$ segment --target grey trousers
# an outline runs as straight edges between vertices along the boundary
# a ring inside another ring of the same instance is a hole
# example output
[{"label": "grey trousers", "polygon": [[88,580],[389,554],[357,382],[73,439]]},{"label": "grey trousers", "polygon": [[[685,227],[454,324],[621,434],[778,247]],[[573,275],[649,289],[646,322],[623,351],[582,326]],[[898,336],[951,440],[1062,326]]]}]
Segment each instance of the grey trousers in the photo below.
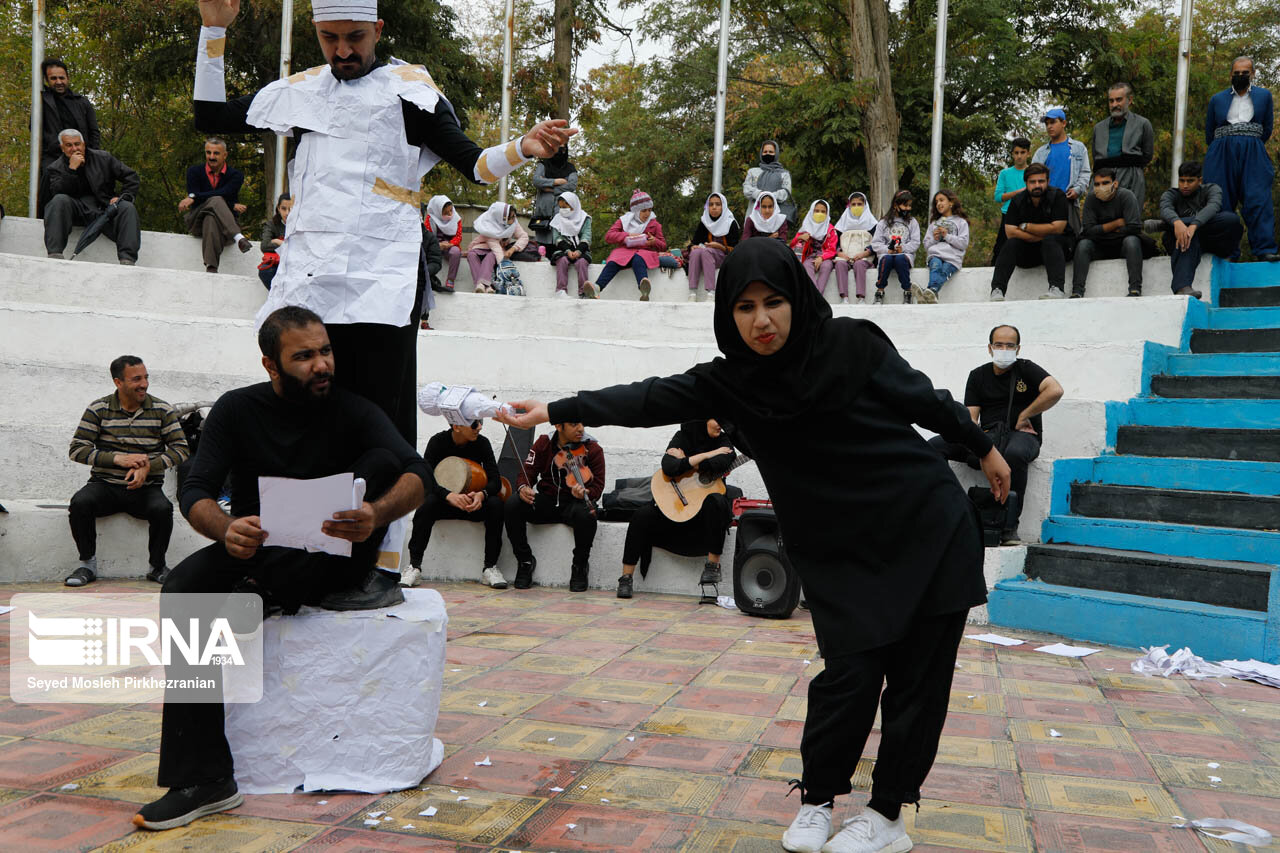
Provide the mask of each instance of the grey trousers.
[{"label": "grey trousers", "polygon": [[[59,193],[47,202],[44,213],[44,231],[46,251],[50,253],[62,253],[65,249],[73,225],[86,225],[102,212],[82,199]],[[133,262],[137,260],[140,243],[140,225],[137,210],[130,201],[122,200],[117,203],[117,213],[105,226],[102,233],[116,243],[118,259]]]},{"label": "grey trousers", "polygon": [[1091,261],[1095,259],[1115,259],[1123,257],[1126,265],[1129,287],[1141,289],[1142,284],[1143,266],[1143,247],[1141,238],[1136,235],[1128,235],[1121,238],[1112,237],[1100,239],[1082,238],[1076,245],[1073,261],[1072,290],[1084,293]]},{"label": "grey trousers", "polygon": [[214,196],[195,205],[185,214],[184,221],[191,235],[201,237],[202,241],[202,255],[205,266],[217,268],[224,248],[235,242],[235,236],[241,230],[231,210],[221,196]]}]

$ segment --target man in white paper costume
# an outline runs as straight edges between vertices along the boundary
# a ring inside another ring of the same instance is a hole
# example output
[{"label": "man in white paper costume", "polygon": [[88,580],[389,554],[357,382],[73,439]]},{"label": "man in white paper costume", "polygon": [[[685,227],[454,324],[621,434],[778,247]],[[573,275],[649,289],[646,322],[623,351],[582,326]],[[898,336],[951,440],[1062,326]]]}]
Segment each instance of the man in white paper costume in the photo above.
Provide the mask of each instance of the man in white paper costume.
[{"label": "man in white paper costume", "polygon": [[271,83],[253,95],[227,100],[224,83],[225,32],[239,12],[239,0],[199,0],[202,21],[196,67],[194,104],[195,126],[209,133],[281,133],[299,140],[288,174],[294,202],[275,280],[257,321],[283,305],[302,305],[323,318],[338,358],[337,384],[371,399],[387,412],[410,444],[416,444],[415,388],[417,319],[410,316],[414,303],[421,241],[420,190],[422,177],[442,159],[477,183],[493,183],[532,159],[552,156],[574,133],[563,120],[541,122],[522,138],[483,150],[462,132],[452,106],[422,66],[377,58],[375,48],[383,29],[375,0],[312,0],[313,18],[326,63]]}]

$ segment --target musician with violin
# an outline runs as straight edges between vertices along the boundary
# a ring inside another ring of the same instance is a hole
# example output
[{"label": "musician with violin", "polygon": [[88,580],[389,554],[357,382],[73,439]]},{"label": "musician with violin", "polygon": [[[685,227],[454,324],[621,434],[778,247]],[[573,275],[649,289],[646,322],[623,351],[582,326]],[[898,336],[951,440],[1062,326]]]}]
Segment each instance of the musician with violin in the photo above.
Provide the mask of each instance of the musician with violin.
[{"label": "musician with violin", "polygon": [[[672,438],[661,461],[661,471],[653,477],[655,502],[640,508],[629,521],[623,551],[622,576],[618,580],[617,598],[630,599],[633,593],[633,576],[638,563],[642,577],[647,576],[653,546],[684,556],[707,555],[700,584],[718,584],[722,577],[720,560],[725,538],[732,521],[732,498],[741,495],[741,489],[723,486],[723,477],[738,464],[738,457],[730,440],[715,419],[685,422]],[[692,503],[700,498],[700,509],[693,509]]]},{"label": "musician with violin", "polygon": [[450,477],[437,476],[435,488],[429,489],[421,506],[414,515],[409,543],[409,567],[401,573],[401,586],[415,586],[420,578],[422,561],[435,522],[442,519],[452,519],[483,523],[485,527],[484,561],[481,575],[482,583],[496,589],[505,589],[508,584],[496,565],[501,552],[504,509],[501,479],[491,443],[481,433],[483,421],[478,420],[466,425],[454,425],[432,436],[422,454],[429,469],[439,472],[444,468],[458,468],[466,474],[455,483]]},{"label": "musician with violin", "polygon": [[505,525],[518,564],[514,585],[517,590],[531,587],[537,562],[527,539],[527,524],[564,523],[572,528],[575,541],[571,566],[570,591],[584,591],[588,584],[589,557],[597,527],[596,503],[604,490],[606,471],[604,453],[598,442],[586,437],[583,423],[555,423],[555,433],[536,438],[523,464],[515,492],[506,504]]}]

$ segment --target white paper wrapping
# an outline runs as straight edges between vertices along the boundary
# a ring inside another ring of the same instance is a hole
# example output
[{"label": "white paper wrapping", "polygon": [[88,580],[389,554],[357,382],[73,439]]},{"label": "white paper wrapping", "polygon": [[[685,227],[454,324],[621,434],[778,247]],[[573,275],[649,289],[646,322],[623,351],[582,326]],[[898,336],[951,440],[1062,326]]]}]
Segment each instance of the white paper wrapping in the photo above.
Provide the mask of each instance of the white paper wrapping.
[{"label": "white paper wrapping", "polygon": [[418,393],[418,405],[425,414],[443,416],[450,425],[468,425],[479,419],[493,417],[500,412],[510,414],[515,411],[507,404],[498,402],[485,396],[470,386],[449,386],[437,381],[420,386]]},{"label": "white paper wrapping", "polygon": [[193,95],[195,100],[214,102],[225,102],[224,56],[226,28],[220,27],[202,27],[199,36]]},{"label": "white paper wrapping", "polygon": [[288,793],[298,790],[345,790],[380,793],[414,787],[443,761],[443,745],[434,735],[443,684],[447,615],[443,599],[434,589],[405,589],[405,603],[389,609],[337,613],[307,607],[292,617],[273,616],[264,623],[263,698],[258,704],[227,705],[226,734],[234,757],[236,782],[242,792],[250,794]]}]

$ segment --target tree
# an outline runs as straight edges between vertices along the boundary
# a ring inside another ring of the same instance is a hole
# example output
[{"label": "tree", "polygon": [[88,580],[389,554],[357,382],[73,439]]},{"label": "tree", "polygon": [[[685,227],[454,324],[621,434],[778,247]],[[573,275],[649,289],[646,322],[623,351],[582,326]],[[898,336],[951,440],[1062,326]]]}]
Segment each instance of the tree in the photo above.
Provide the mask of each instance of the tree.
[{"label": "tree", "polygon": [[572,82],[573,78],[573,0],[554,0],[554,35],[552,79],[552,99],[555,104],[555,117],[570,120]]},{"label": "tree", "polygon": [[849,0],[850,51],[855,79],[874,82],[873,93],[863,107],[861,126],[868,173],[870,203],[875,210],[886,210],[898,186],[897,153],[900,120],[894,102],[888,48],[889,20],[887,0]]}]

